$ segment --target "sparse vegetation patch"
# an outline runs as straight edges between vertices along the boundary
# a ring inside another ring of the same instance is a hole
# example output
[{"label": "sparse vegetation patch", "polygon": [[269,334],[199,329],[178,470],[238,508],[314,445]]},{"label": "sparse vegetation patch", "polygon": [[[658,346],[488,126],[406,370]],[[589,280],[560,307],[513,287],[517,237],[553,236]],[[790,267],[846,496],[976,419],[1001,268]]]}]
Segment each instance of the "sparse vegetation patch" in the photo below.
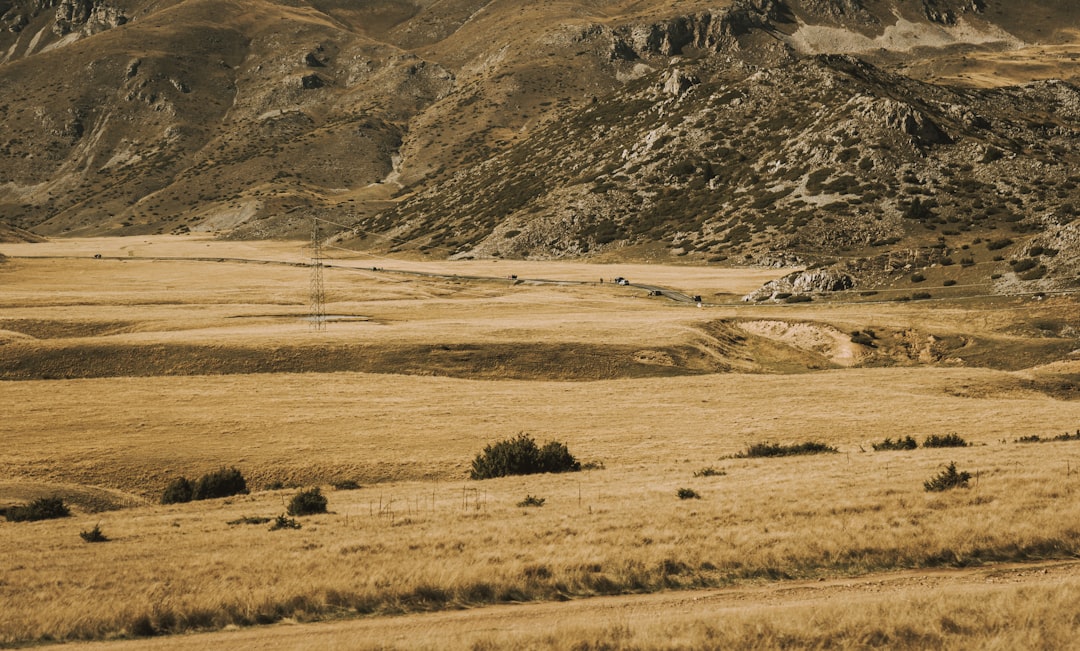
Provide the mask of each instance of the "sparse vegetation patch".
[{"label": "sparse vegetation patch", "polygon": [[1038,435],[1032,435],[1020,437],[1015,441],[1018,443],[1032,443],[1053,442],[1076,441],[1080,441],[1080,430],[1077,430],[1075,434],[1066,433],[1050,437],[1042,437]]},{"label": "sparse vegetation patch", "polygon": [[709,466],[694,472],[694,477],[702,477],[723,476],[727,474],[725,471],[716,469],[715,467]]},{"label": "sparse vegetation patch", "polygon": [[276,517],[273,523],[269,529],[270,531],[274,531],[286,529],[300,529],[302,525],[298,521],[293,518],[288,518],[283,514]]}]

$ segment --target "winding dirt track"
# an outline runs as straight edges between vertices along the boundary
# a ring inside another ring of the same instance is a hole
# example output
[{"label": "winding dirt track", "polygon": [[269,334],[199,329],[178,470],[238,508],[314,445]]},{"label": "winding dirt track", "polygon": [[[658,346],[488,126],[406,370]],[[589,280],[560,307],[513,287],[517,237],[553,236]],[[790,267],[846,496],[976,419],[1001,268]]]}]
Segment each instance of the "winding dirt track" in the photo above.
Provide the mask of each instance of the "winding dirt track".
[{"label": "winding dirt track", "polygon": [[478,641],[497,635],[500,639],[532,641],[560,630],[661,623],[676,617],[714,621],[724,616],[751,611],[781,612],[785,609],[830,604],[866,604],[967,588],[1004,589],[1021,586],[1045,586],[1080,580],[1080,561],[1059,561],[990,565],[973,568],[904,571],[818,581],[773,582],[757,586],[590,598],[573,601],[502,605],[464,610],[304,624],[287,623],[270,626],[163,638],[62,645],[64,649],[87,649],[95,651],[227,649],[258,649],[272,651],[291,649],[422,648],[464,649],[476,647]]}]

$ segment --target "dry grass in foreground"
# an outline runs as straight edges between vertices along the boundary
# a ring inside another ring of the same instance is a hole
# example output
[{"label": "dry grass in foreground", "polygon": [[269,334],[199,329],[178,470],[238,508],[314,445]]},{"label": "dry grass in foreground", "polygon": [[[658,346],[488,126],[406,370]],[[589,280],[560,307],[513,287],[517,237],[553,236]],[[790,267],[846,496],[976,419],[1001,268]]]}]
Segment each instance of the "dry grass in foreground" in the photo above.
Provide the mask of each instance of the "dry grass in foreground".
[{"label": "dry grass in foreground", "polygon": [[[1080,626],[1073,604],[1080,595],[1080,565],[1074,563],[922,572],[903,572],[841,580],[785,583],[714,590],[598,598],[580,601],[513,605],[422,614],[309,624],[290,622],[269,628],[232,630],[191,636],[95,644],[84,647],[103,651],[259,648],[265,651],[319,649],[604,649],[608,650],[743,649],[851,649],[882,648],[1075,649]],[[85,648],[77,642],[64,648]]]},{"label": "dry grass in foreground", "polygon": [[[275,622],[403,613],[495,604],[724,586],[769,581],[857,575],[896,568],[921,568],[1074,557],[1080,552],[1080,509],[1074,497],[1080,477],[1062,462],[1076,454],[1073,442],[1029,444],[983,442],[970,448],[886,453],[860,452],[771,459],[631,459],[586,473],[452,483],[410,482],[328,492],[331,514],[300,518],[302,529],[271,531],[266,523],[247,524],[245,518],[277,516],[295,491],[269,492],[169,507],[144,507],[39,523],[5,524],[0,556],[5,558],[2,643],[159,635]],[[938,494],[924,492],[922,482],[952,460],[979,475],[971,487]],[[77,535],[97,523],[111,541],[88,546]],[[527,494],[546,498],[543,508],[517,507]],[[691,486],[702,498],[679,501],[676,491]],[[693,477],[708,462],[726,474]]]},{"label": "dry grass in foreground", "polygon": [[[335,323],[316,336],[304,322],[306,270],[289,266],[88,258],[64,261],[13,259],[3,267],[1,358],[18,364],[101,346],[117,350],[195,349],[172,374],[2,381],[0,507],[55,493],[71,501],[74,517],[42,522],[0,523],[0,645],[154,636],[287,621],[331,620],[495,605],[851,577],[874,572],[1074,558],[1080,551],[1080,441],[1016,442],[1025,437],[1050,438],[1080,428],[1080,401],[1075,400],[1075,300],[920,306],[823,305],[696,309],[604,284],[522,286],[505,283],[339,274],[328,280],[336,312],[368,319]],[[297,355],[296,343],[315,348],[375,343],[389,350],[404,340],[413,346],[407,373],[307,371],[212,374],[235,350],[255,350],[269,360]],[[485,445],[525,431],[542,440],[558,440],[595,469],[577,474],[466,481],[470,461]],[[538,361],[529,379],[500,379],[497,364],[484,379],[430,376],[448,356],[463,374],[508,349],[526,349],[535,342],[564,350],[597,349],[577,382],[556,381]],[[976,645],[982,640],[949,603],[943,610],[928,595],[928,623],[905,626],[904,604],[884,599],[881,630],[915,647],[950,640],[946,616]],[[192,476],[234,465],[247,476],[251,495],[171,506],[155,504],[170,479]],[[751,643],[712,625],[672,618],[670,627],[615,638],[624,647],[659,645],[653,635]],[[269,530],[298,488],[323,486],[331,512],[297,519],[300,529]],[[969,447],[873,452],[876,441],[956,433]],[[735,457],[759,442],[796,447],[812,440],[839,453],[771,458]],[[901,357],[842,359],[857,346],[847,333],[871,329]],[[780,373],[705,373],[706,364],[674,366],[676,352],[729,369],[770,356]],[[951,463],[973,477],[968,487],[928,494],[923,483]],[[599,646],[622,628],[584,626],[564,640]],[[760,644],[791,638],[794,645],[826,644],[811,629],[777,630]],[[717,291],[749,282],[712,269],[692,273]],[[867,629],[858,623],[824,629],[857,646]],[[1074,594],[1043,585],[1036,594],[1053,604]],[[652,378],[614,371],[640,366],[662,369]],[[89,544],[79,535],[97,526],[109,541]],[[1042,645],[1040,619],[1019,627]],[[992,357],[1000,370],[965,366]],[[545,500],[542,507],[518,507],[528,495]],[[516,644],[495,634],[477,645]],[[45,378],[52,367],[33,367],[28,377]],[[760,319],[757,335],[737,323]],[[330,490],[348,480],[360,484],[357,490]],[[678,499],[683,488],[701,499]]]}]

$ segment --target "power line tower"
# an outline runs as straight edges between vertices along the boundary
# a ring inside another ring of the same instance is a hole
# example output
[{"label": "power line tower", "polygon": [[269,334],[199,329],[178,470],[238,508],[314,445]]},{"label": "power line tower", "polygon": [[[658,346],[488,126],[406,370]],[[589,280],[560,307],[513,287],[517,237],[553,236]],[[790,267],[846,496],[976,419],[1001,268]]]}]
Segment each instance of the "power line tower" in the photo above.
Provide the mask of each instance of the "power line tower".
[{"label": "power line tower", "polygon": [[318,220],[314,218],[312,232],[311,252],[310,301],[310,321],[312,329],[318,331],[325,330],[326,324],[325,301],[325,289],[323,279],[323,269],[321,243]]}]

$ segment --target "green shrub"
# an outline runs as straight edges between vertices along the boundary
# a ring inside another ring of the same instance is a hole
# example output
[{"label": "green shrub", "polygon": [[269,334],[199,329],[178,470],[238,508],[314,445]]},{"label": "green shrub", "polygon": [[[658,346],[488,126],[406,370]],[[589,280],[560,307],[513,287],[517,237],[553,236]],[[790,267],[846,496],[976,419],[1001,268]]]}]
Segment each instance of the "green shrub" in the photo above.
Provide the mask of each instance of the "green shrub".
[{"label": "green shrub", "polygon": [[321,494],[320,488],[316,487],[309,490],[303,491],[295,495],[290,501],[287,508],[288,515],[298,516],[309,515],[327,512],[327,498]]},{"label": "green shrub", "polygon": [[799,303],[812,302],[813,298],[808,295],[799,294],[795,295],[789,296],[783,300],[788,304],[794,304]]},{"label": "green shrub", "polygon": [[354,480],[344,480],[332,483],[331,486],[336,490],[357,490],[361,488],[360,484]]},{"label": "green shrub", "polygon": [[948,279],[942,282],[944,287],[949,287],[953,286],[957,284],[957,281],[953,279]]},{"label": "green shrub", "polygon": [[917,448],[918,444],[912,436],[909,435],[902,439],[898,438],[895,442],[890,437],[881,442],[872,444],[874,451],[895,450],[909,450]]},{"label": "green shrub", "polygon": [[287,529],[300,529],[301,525],[298,521],[292,518],[287,518],[284,514],[277,516],[269,530],[272,531]]},{"label": "green shrub", "polygon": [[513,439],[501,441],[487,446],[472,462],[471,478],[476,480],[506,476],[550,472],[554,473],[580,470],[580,464],[570,453],[564,444],[556,442],[549,442],[541,449],[529,435],[522,433]]},{"label": "green shrub", "polygon": [[967,447],[969,444],[961,437],[954,433],[942,436],[936,435],[931,435],[926,438],[923,443],[923,448]]},{"label": "green shrub", "polygon": [[819,442],[805,442],[800,444],[784,445],[766,443],[752,444],[745,452],[737,454],[736,458],[751,458],[774,457],[825,453],[837,453],[838,449]]},{"label": "green shrub", "polygon": [[701,499],[701,496],[695,490],[688,488],[679,488],[677,492],[677,496],[682,500],[689,499]]},{"label": "green shrub", "polygon": [[85,542],[92,543],[105,542],[109,540],[100,529],[100,525],[95,525],[94,528],[88,531],[81,531],[80,536]]},{"label": "green shrub", "polygon": [[168,484],[163,493],[161,499],[161,504],[187,503],[193,499],[194,488],[190,481],[184,477],[179,477]]},{"label": "green shrub", "polygon": [[37,499],[27,505],[9,507],[5,512],[5,516],[8,521],[14,522],[35,521],[60,518],[69,516],[71,512],[60,497],[44,497]]},{"label": "green shrub", "polygon": [[539,451],[539,466],[542,472],[556,472],[575,471],[580,470],[580,464],[569,451],[567,447],[564,443],[554,441],[550,441],[543,446]]},{"label": "green shrub", "polygon": [[924,483],[925,490],[929,492],[939,492],[960,487],[967,487],[971,474],[968,472],[957,472],[955,462],[951,462],[942,472]]},{"label": "green shrub", "polygon": [[240,471],[234,467],[220,469],[202,476],[194,485],[192,499],[201,500],[219,498],[248,493],[246,482]]},{"label": "green shrub", "polygon": [[918,283],[922,282],[926,280],[925,276],[921,273],[916,273],[911,275],[911,283]]},{"label": "green shrub", "polygon": [[528,494],[523,500],[517,503],[517,506],[522,508],[529,507],[542,507],[547,499],[540,497],[536,497]]}]

